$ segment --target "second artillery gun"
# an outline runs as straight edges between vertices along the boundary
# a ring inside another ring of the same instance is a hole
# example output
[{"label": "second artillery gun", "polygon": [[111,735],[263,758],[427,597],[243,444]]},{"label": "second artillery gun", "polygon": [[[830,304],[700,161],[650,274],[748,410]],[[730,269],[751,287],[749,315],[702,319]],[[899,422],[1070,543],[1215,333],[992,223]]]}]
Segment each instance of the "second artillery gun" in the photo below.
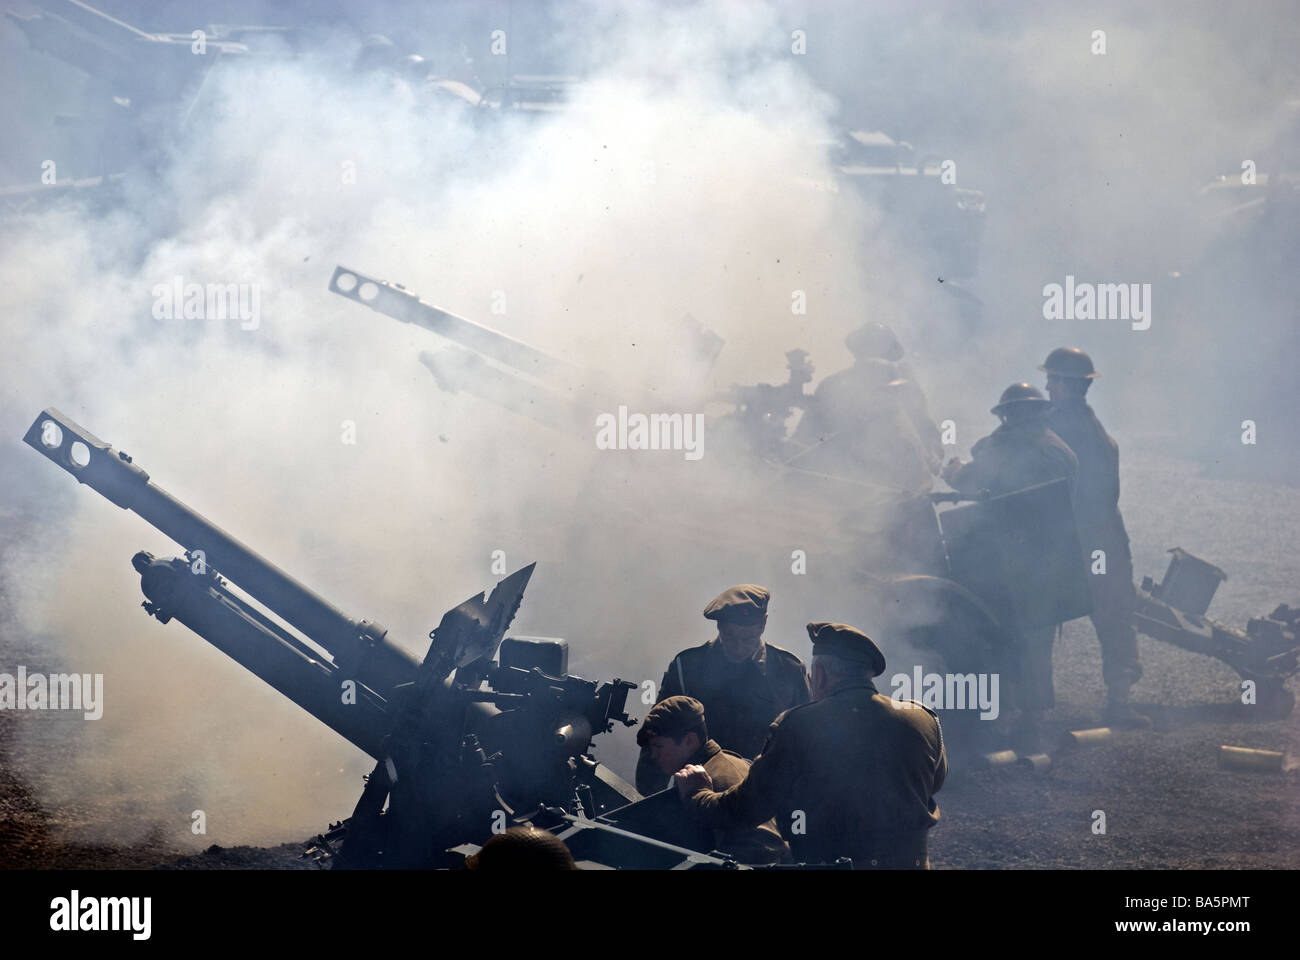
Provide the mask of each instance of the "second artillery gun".
[{"label": "second artillery gun", "polygon": [[354,619],[154,484],[146,470],[53,408],[34,421],[23,441],[116,505],[135,513],[186,549],[183,557],[163,559],[141,550],[131,558],[146,598],[143,609],[164,624],[175,618],[377,761],[351,816],[317,838],[313,853],[321,861],[348,867],[454,867],[496,831],[527,822],[554,831],[564,840],[580,865],[679,869],[736,864],[613,825],[638,809],[650,811],[630,818],[653,825],[656,800],[644,801],[631,785],[590,756],[593,738],[634,720],[625,711],[627,693],[636,685],[619,679],[601,683],[568,674],[568,643],[557,638],[505,637],[534,569],[529,564],[443,615],[421,660],[394,643],[381,623]]}]

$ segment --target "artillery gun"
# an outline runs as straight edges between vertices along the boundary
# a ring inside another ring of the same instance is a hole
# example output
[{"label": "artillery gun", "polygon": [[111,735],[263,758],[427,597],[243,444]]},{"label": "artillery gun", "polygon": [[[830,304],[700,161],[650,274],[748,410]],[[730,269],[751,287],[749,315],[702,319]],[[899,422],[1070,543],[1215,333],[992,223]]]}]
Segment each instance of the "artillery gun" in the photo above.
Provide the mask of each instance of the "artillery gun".
[{"label": "artillery gun", "polygon": [[616,825],[606,816],[621,810],[641,824],[654,824],[661,801],[630,807],[643,799],[631,785],[590,756],[593,738],[635,720],[626,713],[626,695],[636,684],[617,679],[599,684],[567,673],[567,642],[552,638],[505,637],[533,570],[531,563],[444,614],[419,661],[390,639],[381,623],[352,618],[154,484],[141,466],[54,409],[46,409],[29,428],[23,441],[118,506],[133,512],[185,548],[184,557],[161,559],[141,550],[132,557],[145,597],[144,610],[162,623],[178,620],[377,761],[351,816],[317,838],[312,853],[320,862],[347,867],[453,867],[491,835],[511,825],[533,823],[561,834],[580,866],[694,868],[736,866],[734,862],[671,844]]}]

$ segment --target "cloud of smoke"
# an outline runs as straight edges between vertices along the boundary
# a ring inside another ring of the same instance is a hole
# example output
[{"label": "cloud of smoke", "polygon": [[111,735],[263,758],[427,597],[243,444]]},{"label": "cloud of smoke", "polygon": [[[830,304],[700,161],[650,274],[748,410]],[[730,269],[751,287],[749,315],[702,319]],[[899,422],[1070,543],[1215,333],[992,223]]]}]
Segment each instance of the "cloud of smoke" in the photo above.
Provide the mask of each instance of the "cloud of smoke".
[{"label": "cloud of smoke", "polygon": [[[746,514],[747,469],[706,459],[708,473],[674,453],[597,452],[593,427],[576,436],[549,430],[465,393],[440,393],[416,358],[439,338],[364,310],[325,290],[337,262],[402,283],[432,301],[566,358],[614,385],[607,399],[693,415],[731,381],[781,380],[784,351],[800,345],[836,362],[867,291],[847,252],[869,216],[864,206],[801,184],[830,175],[824,148],[833,102],[780,54],[772,9],[746,4],[684,7],[663,18],[649,5],[617,16],[565,112],[490,120],[385,74],[351,74],[347,41],[303,60],[240,64],[211,74],[184,133],[163,139],[155,178],[136,186],[127,207],[95,217],[73,207],[11,221],[1,270],[14,350],[6,366],[3,429],[16,438],[41,406],[52,404],[135,457],[158,483],[356,616],[380,618],[416,654],[443,610],[491,583],[491,551],[505,550],[510,568],[542,560],[516,629],[571,637],[578,673],[654,680],[676,648],[708,638],[697,611],[721,587],[788,567],[789,547],[779,542],[756,564],[718,538],[764,521]],[[136,548],[175,553],[159,534],[40,463],[14,468],[50,500],[37,506],[43,544],[66,538],[71,550],[28,549],[8,558],[17,616],[63,663],[106,674],[106,712],[42,786],[56,804],[93,794],[140,821],[184,835],[194,809],[206,811],[209,843],[298,837],[349,810],[367,762],[331,733],[178,626],[144,622],[133,601],[139,586],[126,561]],[[233,320],[156,317],[157,288],[182,283],[257,285],[261,320],[254,331]],[[689,376],[675,333],[689,312],[727,340],[716,367],[703,379]],[[795,647],[806,612],[777,602],[771,639]],[[792,290],[808,291],[808,315],[791,315]],[[612,751],[630,775],[630,733]],[[47,750],[46,727],[31,727],[30,743]]]},{"label": "cloud of smoke", "polygon": [[[168,120],[148,132],[147,176],[128,179],[126,203],[96,212],[70,205],[4,223],[0,292],[11,348],[0,363],[0,429],[15,439],[48,403],[130,453],[161,485],[354,616],[380,619],[415,654],[442,611],[491,584],[491,551],[504,550],[509,568],[540,560],[515,632],[569,637],[575,673],[656,682],[673,652],[709,638],[698,611],[727,584],[757,580],[775,591],[767,639],[807,655],[802,623],[817,618],[875,625],[826,519],[789,500],[766,472],[710,444],[698,465],[673,454],[597,451],[593,434],[551,430],[466,392],[440,392],[418,357],[446,343],[326,292],[336,263],[396,282],[445,308],[559,355],[603,381],[602,401],[667,412],[719,412],[709,397],[733,383],[780,382],[787,349],[809,349],[819,378],[848,363],[842,336],[866,317],[887,317],[902,338],[937,419],[955,418],[962,448],[995,424],[984,412],[1007,382],[1031,378],[1049,348],[1071,341],[1091,350],[1105,376],[1097,405],[1111,431],[1177,432],[1180,411],[1230,405],[1235,388],[1190,386],[1295,346],[1282,286],[1261,280],[1253,246],[1234,270],[1215,269],[1226,227],[1194,200],[1200,183],[1289,142],[1295,75],[1255,68],[1279,62],[1295,28],[1267,11],[1226,21],[1209,6],[1079,13],[1009,8],[716,4],[552,5],[546,48],[556,71],[584,74],[563,112],[485,116],[388,73],[352,73],[358,35],[335,35],[300,58],[226,62],[211,73],[184,128]],[[367,758],[183,629],[142,619],[131,553],[174,554],[167,540],[12,442],[0,455],[16,538],[3,563],[16,623],[60,667],[106,674],[106,716],[70,738],[65,725],[25,725],[25,759],[49,803],[67,810],[91,795],[135,825],[155,821],[185,837],[194,809],[208,813],[208,842],[276,841],[307,835],[351,809]],[[957,161],[958,185],[982,188],[989,203],[980,276],[966,285],[984,304],[982,326],[962,327],[926,253],[890,231],[870,198],[811,188],[837,173],[824,144],[842,128],[880,129]],[[1053,326],[1042,319],[1042,286],[1069,273],[1100,282],[1155,281],[1157,314],[1147,334],[1110,320]],[[258,285],[261,322],[154,317],[155,287],[183,282]],[[689,312],[727,341],[715,364],[705,371],[681,349],[681,319]],[[1269,413],[1294,405],[1294,387],[1262,378],[1255,401]],[[597,753],[630,776],[631,734],[600,738]],[[1226,311],[1257,318],[1247,341],[1231,334]],[[791,30],[807,30],[808,55],[790,55]],[[1108,30],[1107,55],[1089,53],[1091,30]],[[794,549],[809,551],[809,575],[790,574]],[[1197,264],[1191,291],[1167,277]],[[793,291],[807,294],[808,313],[791,313]],[[1270,243],[1294,254],[1294,228]]]},{"label": "cloud of smoke", "polygon": [[[1270,4],[1252,4],[1231,18],[1214,4],[972,7],[958,2],[915,8],[885,4],[837,8],[820,19],[807,64],[811,75],[842,98],[845,124],[877,125],[957,161],[957,184],[981,188],[989,202],[977,292],[984,303],[984,326],[971,337],[936,325],[919,332],[929,363],[918,366],[937,414],[970,412],[1018,377],[1042,384],[1036,367],[1052,347],[1072,342],[1090,350],[1104,376],[1093,393],[1103,420],[1117,436],[1158,436],[1182,453],[1225,459],[1240,450],[1238,423],[1254,410],[1285,432],[1281,414],[1297,396],[1286,366],[1297,345],[1285,263],[1296,259],[1295,180],[1300,74],[1288,52],[1297,40],[1297,24]],[[1094,282],[1153,282],[1155,302],[1152,328],[1142,333],[1114,320],[1044,321],[1042,287],[1069,274]],[[1275,433],[1275,444],[1249,451],[1292,471],[1298,462],[1295,446]],[[1242,163],[1272,171],[1274,188],[1241,184]],[[962,433],[964,444],[995,423],[991,417]],[[858,83],[844,82],[855,62],[870,64]],[[1094,31],[1104,31],[1105,53],[1095,53]],[[1218,189],[1201,189],[1226,174]],[[912,310],[912,328],[926,314]]]}]

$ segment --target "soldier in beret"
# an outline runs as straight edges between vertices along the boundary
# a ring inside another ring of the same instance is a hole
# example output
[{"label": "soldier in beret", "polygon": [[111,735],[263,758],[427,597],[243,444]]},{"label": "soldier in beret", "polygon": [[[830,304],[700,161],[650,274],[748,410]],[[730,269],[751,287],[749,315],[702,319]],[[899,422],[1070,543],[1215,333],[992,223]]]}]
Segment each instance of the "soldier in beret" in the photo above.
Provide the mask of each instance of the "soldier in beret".
[{"label": "soldier in beret", "polygon": [[814,702],[785,711],[771,726],[767,742],[743,781],[719,793],[702,766],[686,766],[674,776],[679,793],[706,823],[718,828],[758,824],[774,817],[797,862],[830,862],[847,855],[857,868],[928,868],[927,832],[941,816],[934,797],[947,775],[947,761],[939,722],[934,713],[915,701],[896,701],[878,693],[871,679],[885,671],[885,658],[874,642],[861,631],[843,624],[819,622],[807,624],[814,645],[812,692]]},{"label": "soldier in beret", "polygon": [[[707,715],[712,736],[720,746],[745,758],[754,758],[763,745],[769,723],[782,711],[809,701],[810,692],[804,663],[794,654],[763,641],[770,591],[753,584],[740,584],[723,592],[706,606],[703,616],[717,623],[717,638],[681,652],[670,663],[659,688],[659,699],[683,695],[700,700]],[[657,792],[668,783],[650,757],[648,748],[643,748],[636,772],[636,787],[643,795]]]},{"label": "soldier in beret", "polygon": [[[652,760],[666,779],[687,764],[699,765],[707,772],[717,789],[725,789],[743,780],[749,768],[749,761],[730,751],[723,749],[709,737],[703,706],[696,698],[673,696],[659,702],[648,714],[637,736],[638,745],[648,749]],[[744,827],[721,830],[710,829],[692,817],[682,817],[680,834],[671,838],[659,837],[704,852],[720,850],[747,864],[765,864],[790,861],[789,849],[771,820],[756,827]]]}]

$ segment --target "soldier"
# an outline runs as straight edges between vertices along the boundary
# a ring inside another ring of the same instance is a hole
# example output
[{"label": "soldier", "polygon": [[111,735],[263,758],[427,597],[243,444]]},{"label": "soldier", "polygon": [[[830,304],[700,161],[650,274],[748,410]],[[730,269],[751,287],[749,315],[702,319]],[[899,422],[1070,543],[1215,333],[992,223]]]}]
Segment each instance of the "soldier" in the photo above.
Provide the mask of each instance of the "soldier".
[{"label": "soldier", "polygon": [[[718,790],[726,789],[744,779],[749,767],[749,761],[730,751],[722,749],[715,741],[709,738],[704,709],[700,701],[684,696],[673,696],[659,702],[648,714],[637,736],[638,745],[649,749],[652,760],[666,779],[688,764],[700,765],[708,774]],[[772,820],[753,828],[740,828],[720,831],[707,829],[687,818],[680,844],[704,851],[718,849],[747,864],[770,864],[789,860],[789,851]]]},{"label": "soldier", "polygon": [[[930,419],[921,390],[899,367],[902,349],[892,331],[881,323],[870,323],[853,331],[844,341],[854,356],[853,366],[824,378],[808,400],[805,413],[790,441],[800,452],[788,462],[806,470],[820,471],[874,488],[888,515],[877,540],[895,570],[939,575],[945,568],[943,546],[928,493],[943,460],[939,431]],[[874,556],[867,563],[877,562],[882,558]]]},{"label": "soldier", "polygon": [[863,479],[884,489],[909,493],[929,490],[933,475],[941,463],[938,430],[931,422],[919,433],[902,388],[912,382],[901,378],[895,364],[866,349],[851,335],[845,343],[859,350],[852,366],[824,378],[807,401],[805,413],[792,436],[792,444],[806,452],[799,454],[800,465]]},{"label": "soldier", "polygon": [[[678,695],[692,696],[703,704],[714,740],[721,746],[747,758],[755,757],[763,743],[769,723],[782,711],[808,701],[810,693],[804,664],[796,655],[762,640],[770,594],[764,587],[742,583],[723,592],[706,606],[703,616],[717,622],[718,636],[707,643],[680,652],[670,663],[659,688],[659,700]],[[660,791],[668,781],[655,767],[648,748],[643,748],[636,772],[636,787],[643,795]]]},{"label": "soldier", "polygon": [[1089,355],[1077,348],[1064,347],[1051,351],[1040,369],[1047,373],[1046,387],[1052,406],[1046,424],[1067,443],[1077,457],[1079,466],[1075,504],[1076,521],[1086,562],[1091,566],[1093,550],[1105,551],[1105,573],[1089,574],[1094,608],[1091,618],[1101,646],[1104,680],[1108,689],[1107,721],[1118,726],[1149,726],[1150,719],[1134,711],[1129,703],[1129,688],[1141,677],[1136,634],[1132,619],[1136,601],[1129,541],[1118,506],[1119,490],[1118,448],[1084,399],[1092,381],[1098,376]]},{"label": "soldier", "polygon": [[943,458],[943,447],[938,428],[930,417],[928,406],[922,389],[916,382],[910,366],[903,361],[904,350],[891,328],[881,322],[870,322],[848,334],[845,343],[855,357],[860,359],[879,358],[893,364],[896,377],[891,383],[911,425],[924,445],[930,458],[931,472],[936,472]]},{"label": "soldier", "polygon": [[971,449],[972,462],[965,462],[953,457],[943,469],[943,477],[955,490],[966,492],[985,490],[996,496],[1060,478],[1068,479],[1073,497],[1079,462],[1067,444],[1047,426],[1046,419],[1051,404],[1038,389],[1024,381],[1008,386],[991,412],[1001,418],[1002,424],[991,434],[976,442]]},{"label": "soldier", "polygon": [[[957,491],[972,493],[984,490],[995,496],[1063,478],[1068,481],[1073,498],[1079,463],[1071,449],[1045,423],[1050,403],[1036,387],[1022,381],[1006,388],[991,412],[1001,418],[1003,424],[973,445],[971,463],[952,458],[943,469],[942,477]],[[1055,625],[1037,625],[1018,629],[1019,664],[1018,693],[1021,733],[1026,749],[1038,750],[1043,714],[1054,706],[1052,653]]]},{"label": "soldier", "polygon": [[679,793],[704,821],[716,827],[752,826],[774,817],[798,862],[830,862],[847,855],[857,867],[928,868],[927,831],[941,816],[934,797],[946,778],[947,762],[939,721],[933,712],[914,701],[896,701],[878,693],[871,679],[885,671],[885,656],[866,634],[845,624],[817,622],[806,625],[813,644],[813,702],[784,712],[771,726],[768,740],[743,781],[721,792],[713,790],[708,773],[700,766],[686,766],[674,776]]}]

